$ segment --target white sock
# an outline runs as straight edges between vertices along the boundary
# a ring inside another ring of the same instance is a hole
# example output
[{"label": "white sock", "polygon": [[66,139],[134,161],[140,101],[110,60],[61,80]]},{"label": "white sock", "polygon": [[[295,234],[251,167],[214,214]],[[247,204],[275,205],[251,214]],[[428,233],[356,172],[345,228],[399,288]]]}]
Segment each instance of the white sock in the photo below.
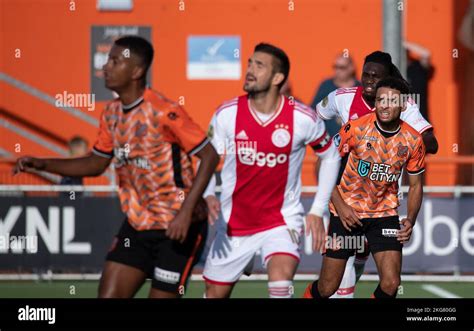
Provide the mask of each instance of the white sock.
[{"label": "white sock", "polygon": [[292,298],[294,293],[293,288],[293,282],[289,280],[285,280],[281,281],[268,281],[269,297],[272,298]]},{"label": "white sock", "polygon": [[354,296],[355,285],[356,281],[354,265],[355,256],[351,256],[347,261],[343,277],[338,290],[329,298],[353,298]]}]

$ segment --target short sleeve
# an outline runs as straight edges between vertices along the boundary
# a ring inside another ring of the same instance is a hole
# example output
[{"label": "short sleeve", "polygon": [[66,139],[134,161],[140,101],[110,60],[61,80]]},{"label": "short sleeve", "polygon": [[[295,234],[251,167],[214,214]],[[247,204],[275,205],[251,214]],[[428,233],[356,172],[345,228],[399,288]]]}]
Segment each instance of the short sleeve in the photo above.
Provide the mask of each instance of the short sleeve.
[{"label": "short sleeve", "polygon": [[354,133],[353,123],[350,121],[341,128],[338,134],[335,135],[333,139],[335,144],[339,151],[339,154],[343,157],[346,155],[353,149],[354,145]]},{"label": "short sleeve", "polygon": [[108,120],[107,109],[102,112],[100,120],[99,129],[98,135],[93,147],[92,152],[97,155],[107,158],[112,158],[114,154],[113,149],[114,145],[113,142],[113,138],[110,124]]},{"label": "short sleeve", "polygon": [[318,116],[322,118],[324,120],[329,120],[335,118],[339,116],[338,113],[336,99],[336,91],[338,90],[335,90],[322,99],[317,105],[316,108]]},{"label": "short sleeve", "polygon": [[163,113],[163,123],[174,135],[177,139],[177,142],[186,153],[193,155],[199,152],[209,141],[204,131],[196,124],[182,107],[176,106],[171,106]]},{"label": "short sleeve", "polygon": [[420,134],[429,129],[433,126],[425,119],[421,113],[417,104],[410,98],[407,102],[407,109],[401,113],[401,119],[413,128]]},{"label": "short sleeve", "polygon": [[225,135],[222,124],[219,122],[218,113],[215,113],[211,120],[208,131],[208,137],[210,140],[213,146],[219,155],[224,155],[226,151],[225,140]]},{"label": "short sleeve", "polygon": [[426,153],[424,144],[421,136],[417,136],[416,140],[414,143],[414,147],[410,154],[407,164],[406,168],[409,175],[416,175],[420,174],[425,171],[425,155]]}]

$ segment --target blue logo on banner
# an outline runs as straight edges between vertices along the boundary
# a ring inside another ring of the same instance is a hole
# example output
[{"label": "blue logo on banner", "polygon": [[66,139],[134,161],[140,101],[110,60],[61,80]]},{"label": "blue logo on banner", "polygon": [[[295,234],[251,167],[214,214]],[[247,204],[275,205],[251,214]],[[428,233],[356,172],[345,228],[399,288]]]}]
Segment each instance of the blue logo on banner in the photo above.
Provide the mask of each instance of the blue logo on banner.
[{"label": "blue logo on banner", "polygon": [[363,160],[360,160],[358,166],[358,172],[361,177],[366,177],[369,173],[371,165],[371,163]]},{"label": "blue logo on banner", "polygon": [[240,57],[241,49],[240,36],[190,36],[188,39],[188,51],[187,74],[187,79],[231,79],[236,80],[240,79],[241,73],[241,64]]}]

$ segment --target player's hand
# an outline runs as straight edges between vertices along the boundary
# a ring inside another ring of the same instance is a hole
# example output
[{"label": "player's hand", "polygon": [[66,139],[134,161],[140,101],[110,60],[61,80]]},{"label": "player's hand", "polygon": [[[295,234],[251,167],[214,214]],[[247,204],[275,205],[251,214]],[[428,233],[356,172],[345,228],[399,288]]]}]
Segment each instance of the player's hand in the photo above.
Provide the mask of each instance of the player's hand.
[{"label": "player's hand", "polygon": [[324,246],[326,233],[325,232],[323,220],[322,218],[312,214],[307,214],[306,219],[306,237],[311,233],[312,237],[312,247],[313,251],[317,252],[321,252]]},{"label": "player's hand", "polygon": [[13,175],[15,175],[21,172],[29,172],[33,170],[44,170],[44,169],[46,165],[44,160],[32,157],[24,156],[26,157],[21,157],[17,159],[16,163],[13,169]]},{"label": "player's hand", "polygon": [[336,206],[336,210],[338,214],[345,229],[350,232],[353,230],[350,228],[354,228],[358,226],[362,226],[362,224],[359,219],[359,217],[357,213],[352,207],[345,203],[340,204],[342,205]]},{"label": "player's hand", "polygon": [[217,219],[219,215],[220,209],[220,203],[218,199],[214,195],[210,195],[205,198],[209,211],[209,216],[208,220],[210,225],[213,225]]},{"label": "player's hand", "polygon": [[176,240],[182,243],[185,241],[191,223],[192,217],[192,212],[188,212],[185,210],[181,209],[173,220],[169,223],[168,228],[166,231],[166,236],[173,240]]},{"label": "player's hand", "polygon": [[411,219],[406,218],[400,221],[401,227],[401,228],[398,232],[397,236],[397,240],[401,242],[402,244],[406,243],[410,240],[413,229],[414,223]]}]

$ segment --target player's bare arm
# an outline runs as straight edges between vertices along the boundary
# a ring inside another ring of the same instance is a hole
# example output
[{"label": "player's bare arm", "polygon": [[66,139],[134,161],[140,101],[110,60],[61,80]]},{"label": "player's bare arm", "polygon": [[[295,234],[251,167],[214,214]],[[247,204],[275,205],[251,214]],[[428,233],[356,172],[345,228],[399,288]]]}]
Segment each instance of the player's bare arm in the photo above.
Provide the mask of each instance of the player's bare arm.
[{"label": "player's bare arm", "polygon": [[181,243],[185,240],[191,221],[193,211],[199,199],[202,195],[207,186],[212,175],[213,175],[219,161],[219,156],[212,145],[209,143],[195,155],[200,159],[200,165],[196,176],[190,191],[183,203],[182,207],[176,216],[173,221],[171,221],[165,234],[171,239],[180,241]]},{"label": "player's bare arm", "polygon": [[438,142],[434,134],[433,129],[429,129],[422,133],[423,142],[424,142],[426,150],[426,153],[435,154],[437,153],[438,149]]},{"label": "player's bare arm", "polygon": [[16,174],[20,172],[40,171],[44,171],[57,174],[63,176],[79,177],[94,176],[98,176],[104,172],[111,162],[111,158],[107,158],[91,153],[89,155],[84,157],[67,159],[55,158],[45,158],[45,159],[26,156],[17,159],[13,172]]},{"label": "player's bare arm", "polygon": [[[321,251],[324,245],[326,232],[325,232],[323,220],[322,216],[328,205],[332,191],[336,184],[340,166],[341,164],[341,159],[337,149],[328,134],[326,132],[326,136],[321,143],[313,147],[314,150],[319,157],[320,163],[318,177],[318,191],[316,195],[311,208],[306,218],[306,235],[312,234],[312,241],[313,251]],[[327,148],[325,151],[320,147]],[[325,147],[327,143],[330,147]]]},{"label": "player's bare arm", "polygon": [[423,197],[422,174],[417,175],[409,175],[409,184],[408,201],[407,205],[408,209],[407,213],[407,217],[401,220],[401,229],[398,233],[398,240],[404,243],[409,241],[415,224],[418,213],[421,207]]}]

